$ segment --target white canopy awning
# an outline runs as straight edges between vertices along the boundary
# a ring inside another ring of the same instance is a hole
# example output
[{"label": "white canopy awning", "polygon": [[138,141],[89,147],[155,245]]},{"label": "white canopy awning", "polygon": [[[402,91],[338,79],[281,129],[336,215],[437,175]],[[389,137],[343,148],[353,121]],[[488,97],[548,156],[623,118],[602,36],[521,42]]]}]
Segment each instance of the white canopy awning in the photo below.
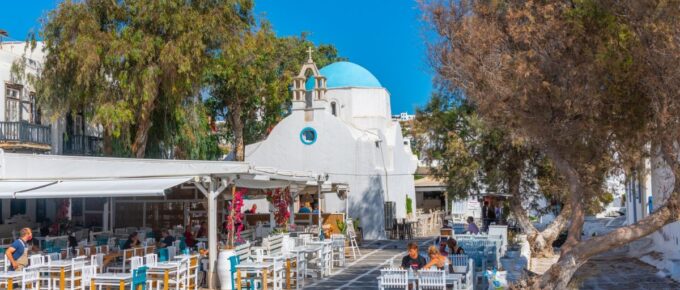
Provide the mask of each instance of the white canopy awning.
[{"label": "white canopy awning", "polygon": [[37,188],[42,187],[55,183],[54,181],[0,181],[0,198],[4,199],[9,198],[13,198],[15,193],[21,191],[29,190]]},{"label": "white canopy awning", "polygon": [[[28,190],[18,191],[14,194],[15,198],[23,199],[40,198],[86,197],[100,197],[104,196],[111,197],[138,196],[161,196],[165,194],[166,190],[190,180],[194,178],[190,176],[185,176],[181,177],[165,177],[143,178],[109,179],[73,180],[60,181],[49,185]],[[2,183],[0,181],[0,188],[3,188]]]},{"label": "white canopy awning", "polygon": [[130,178],[179,176],[207,176],[224,177],[237,174],[248,173],[250,169],[250,164],[243,162],[210,161],[143,159],[99,157],[67,156],[7,153],[0,152],[0,179],[13,180],[52,180],[85,179]]}]

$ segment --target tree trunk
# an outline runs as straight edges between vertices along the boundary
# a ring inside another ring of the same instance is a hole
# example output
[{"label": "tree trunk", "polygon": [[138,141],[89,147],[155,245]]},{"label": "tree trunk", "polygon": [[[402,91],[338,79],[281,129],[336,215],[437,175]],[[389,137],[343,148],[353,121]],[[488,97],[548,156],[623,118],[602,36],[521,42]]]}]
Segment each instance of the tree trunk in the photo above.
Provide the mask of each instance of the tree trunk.
[{"label": "tree trunk", "polygon": [[134,141],[131,147],[132,152],[136,158],[144,158],[145,154],[146,147],[148,139],[148,134],[149,130],[152,126],[151,116],[153,111],[155,107],[155,98],[151,98],[143,103],[137,119],[136,126],[137,128]]},{"label": "tree trunk", "polygon": [[103,155],[106,156],[112,156],[113,154],[113,149],[112,142],[113,142],[112,138],[112,134],[109,126],[104,126],[104,130],[102,138],[102,147]]},{"label": "tree trunk", "polygon": [[565,289],[576,270],[590,258],[594,256],[624,245],[644,237],[660,229],[667,224],[680,220],[680,195],[678,191],[680,187],[680,164],[677,153],[673,145],[674,140],[662,140],[661,150],[664,159],[673,172],[675,179],[673,191],[667,201],[653,213],[634,224],[614,230],[605,235],[593,237],[587,240],[578,242],[572,245],[567,251],[563,251],[558,262],[542,275],[539,285],[532,285],[533,288],[546,289]]},{"label": "tree trunk", "polygon": [[557,169],[565,178],[568,184],[570,193],[571,193],[568,201],[571,209],[571,222],[568,231],[567,239],[561,248],[561,253],[563,254],[571,250],[572,247],[580,242],[583,226],[585,219],[585,213],[583,205],[583,193],[586,189],[581,179],[577,170],[566,160],[560,155],[550,148],[546,148],[545,152],[551,159],[554,163]]},{"label": "tree trunk", "polygon": [[237,101],[233,103],[232,108],[229,108],[229,114],[232,126],[234,137],[234,151],[235,161],[244,161],[244,141],[243,134],[244,126],[243,122],[241,118],[242,112],[242,108],[240,103]]}]

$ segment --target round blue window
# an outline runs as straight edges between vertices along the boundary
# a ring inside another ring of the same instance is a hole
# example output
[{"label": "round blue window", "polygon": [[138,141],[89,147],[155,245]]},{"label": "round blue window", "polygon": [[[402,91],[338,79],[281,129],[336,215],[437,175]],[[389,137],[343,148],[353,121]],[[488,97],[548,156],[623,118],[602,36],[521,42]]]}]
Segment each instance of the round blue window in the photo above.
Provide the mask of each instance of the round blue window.
[{"label": "round blue window", "polygon": [[316,142],[318,136],[316,131],[315,129],[310,127],[305,127],[300,133],[300,139],[302,143],[306,145],[310,145]]}]

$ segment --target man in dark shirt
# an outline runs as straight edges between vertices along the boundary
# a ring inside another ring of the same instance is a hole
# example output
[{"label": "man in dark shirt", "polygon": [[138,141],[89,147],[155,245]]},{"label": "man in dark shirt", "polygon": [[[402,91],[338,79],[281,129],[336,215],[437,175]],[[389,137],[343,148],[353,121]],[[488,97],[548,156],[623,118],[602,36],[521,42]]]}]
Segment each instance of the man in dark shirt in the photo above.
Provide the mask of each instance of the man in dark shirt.
[{"label": "man in dark shirt", "polygon": [[162,238],[160,242],[160,248],[165,248],[172,245],[175,240],[175,239],[171,234],[170,236],[169,230],[164,230],[162,233]]},{"label": "man in dark shirt", "polygon": [[414,270],[418,270],[427,264],[425,258],[419,255],[418,250],[418,245],[414,242],[410,242],[407,246],[408,254],[403,257],[401,265],[402,269],[406,269],[410,268]]}]

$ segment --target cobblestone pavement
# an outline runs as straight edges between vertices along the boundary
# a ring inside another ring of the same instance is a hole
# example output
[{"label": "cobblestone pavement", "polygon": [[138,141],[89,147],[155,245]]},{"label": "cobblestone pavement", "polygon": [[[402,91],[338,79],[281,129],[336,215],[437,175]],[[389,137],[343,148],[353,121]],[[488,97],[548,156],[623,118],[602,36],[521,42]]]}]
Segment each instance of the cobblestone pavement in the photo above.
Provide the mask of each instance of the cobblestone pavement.
[{"label": "cobblestone pavement", "polygon": [[611,289],[645,289],[643,290],[652,289],[656,290],[663,289],[680,289],[680,283],[674,281],[668,278],[657,276],[657,269],[634,258],[630,258],[611,256],[601,256],[590,260],[578,270],[569,285],[570,289],[602,289],[606,290]]},{"label": "cobblestone pavement", "polygon": [[[378,289],[377,277],[380,275],[380,270],[393,258],[395,264],[399,264],[403,255],[405,254],[407,241],[367,241],[361,248],[362,255],[355,260],[349,259],[346,267],[341,268],[334,270],[333,275],[327,278],[308,281],[303,289]],[[424,251],[425,247],[431,244],[432,239],[419,239],[414,241],[420,243],[420,250]]]}]

